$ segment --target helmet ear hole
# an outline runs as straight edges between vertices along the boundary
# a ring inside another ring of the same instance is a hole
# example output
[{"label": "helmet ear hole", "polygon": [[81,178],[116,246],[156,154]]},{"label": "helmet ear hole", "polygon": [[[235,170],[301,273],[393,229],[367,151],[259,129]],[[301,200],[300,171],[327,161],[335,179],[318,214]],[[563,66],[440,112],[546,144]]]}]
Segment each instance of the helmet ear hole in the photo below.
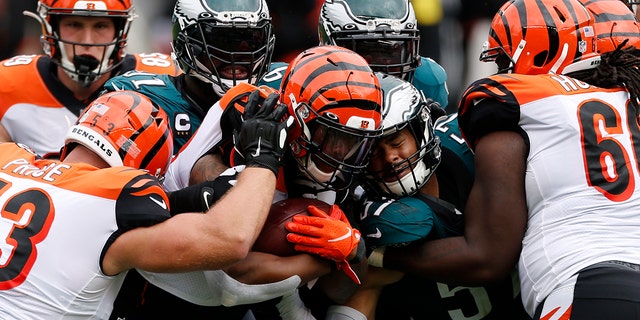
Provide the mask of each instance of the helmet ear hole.
[{"label": "helmet ear hole", "polygon": [[534,66],[539,67],[544,66],[546,62],[548,59],[548,53],[550,53],[546,50],[543,51],[536,54],[533,60],[533,62]]},{"label": "helmet ear hole", "polygon": [[563,22],[563,23],[567,20],[563,13],[556,7],[554,6],[553,8],[561,22]]}]

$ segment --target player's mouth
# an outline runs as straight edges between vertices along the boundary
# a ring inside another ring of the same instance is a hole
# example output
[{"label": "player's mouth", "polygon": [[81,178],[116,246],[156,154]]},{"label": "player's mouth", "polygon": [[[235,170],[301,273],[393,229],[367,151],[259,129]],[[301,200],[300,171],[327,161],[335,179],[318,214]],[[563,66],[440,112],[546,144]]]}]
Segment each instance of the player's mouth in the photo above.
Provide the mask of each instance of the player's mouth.
[{"label": "player's mouth", "polygon": [[233,66],[229,65],[222,68],[221,67],[220,73],[221,77],[227,79],[231,79],[242,80],[247,79],[249,74],[248,73],[247,69],[243,66]]},{"label": "player's mouth", "polygon": [[406,175],[411,173],[411,167],[407,166],[403,168],[397,168],[394,170],[390,170],[384,175],[383,180],[383,181],[388,182],[393,182],[397,181],[401,179]]}]

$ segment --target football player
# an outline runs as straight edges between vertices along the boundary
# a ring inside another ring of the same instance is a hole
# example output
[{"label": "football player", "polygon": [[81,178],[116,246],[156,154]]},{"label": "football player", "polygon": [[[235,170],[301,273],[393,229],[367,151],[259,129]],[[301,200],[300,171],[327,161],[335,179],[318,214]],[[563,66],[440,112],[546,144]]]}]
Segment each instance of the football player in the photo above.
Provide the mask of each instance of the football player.
[{"label": "football player", "polygon": [[[289,123],[280,121],[286,114],[286,108],[267,104],[260,107],[255,103],[247,106],[245,123],[237,134],[236,149],[245,157],[246,168],[239,176],[235,187],[219,202],[205,213],[197,212],[170,217],[168,199],[157,178],[163,173],[173,153],[173,146],[167,117],[161,109],[144,96],[131,91],[120,91],[103,95],[94,101],[67,132],[60,161],[43,159],[23,144],[0,143],[2,198],[2,264],[0,271],[0,319],[48,319],[52,318],[107,319],[112,309],[112,303],[128,270],[136,268],[158,272],[184,272],[225,267],[245,257],[267,217],[276,185],[276,171],[280,164]],[[251,194],[251,201],[244,201],[247,194]]]},{"label": "football player", "polygon": [[[391,75],[376,72],[384,92],[383,133],[372,150],[364,183],[366,200],[361,208],[359,228],[364,238],[371,266],[364,284],[345,306],[333,306],[329,308],[330,319],[372,318],[381,319],[463,319],[470,316],[480,319],[524,319],[522,305],[514,295],[511,276],[493,285],[482,287],[466,287],[434,282],[416,274],[380,269],[376,259],[382,252],[412,243],[418,247],[420,241],[463,234],[462,214],[454,205],[439,198],[440,180],[449,178],[439,175],[437,169],[441,162],[441,148],[440,137],[436,135],[431,117],[432,108],[441,109],[437,102],[424,98],[421,92],[408,82]],[[292,229],[295,233],[304,234]]]},{"label": "football player", "polygon": [[15,56],[0,62],[0,94],[3,98],[0,102],[0,141],[13,141],[30,145],[39,155],[56,157],[62,146],[67,128],[74,123],[80,113],[100,92],[103,84],[111,77],[133,69],[174,75],[180,72],[167,54],[156,53],[126,54],[129,28],[135,16],[131,0],[110,0],[90,1],[68,0],[39,0],[36,13],[24,12],[40,22],[43,32],[41,39],[44,54]]},{"label": "football player", "polygon": [[426,242],[419,248],[409,246],[384,253],[382,259],[384,268],[414,270],[439,281],[471,285],[488,283],[507,276],[517,263],[524,307],[533,319],[565,318],[570,319],[605,319],[614,314],[619,318],[635,318],[638,306],[640,249],[634,223],[640,214],[637,186],[637,155],[634,146],[640,135],[637,122],[639,77],[637,49],[616,47],[614,51],[598,52],[594,18],[579,1],[555,1],[516,0],[505,3],[493,19],[483,60],[496,62],[500,73],[474,82],[466,91],[460,104],[460,128],[474,151],[476,175],[465,210],[465,237],[451,237]]}]

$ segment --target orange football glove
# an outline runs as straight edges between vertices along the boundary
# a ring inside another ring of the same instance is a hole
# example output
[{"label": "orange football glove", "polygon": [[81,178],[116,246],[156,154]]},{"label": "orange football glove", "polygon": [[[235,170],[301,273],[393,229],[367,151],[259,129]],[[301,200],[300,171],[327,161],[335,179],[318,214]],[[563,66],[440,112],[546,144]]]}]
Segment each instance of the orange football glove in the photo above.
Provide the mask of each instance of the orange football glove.
[{"label": "orange football glove", "polygon": [[336,205],[331,205],[330,214],[326,213],[314,206],[309,206],[308,210],[313,216],[296,215],[292,218],[292,222],[286,223],[286,229],[291,232],[287,236],[287,240],[295,245],[295,250],[318,255],[336,262],[339,270],[341,270],[355,282],[360,284],[360,280],[352,269],[347,261],[347,257],[356,249],[360,241],[361,235],[357,229],[352,228],[343,211]]}]

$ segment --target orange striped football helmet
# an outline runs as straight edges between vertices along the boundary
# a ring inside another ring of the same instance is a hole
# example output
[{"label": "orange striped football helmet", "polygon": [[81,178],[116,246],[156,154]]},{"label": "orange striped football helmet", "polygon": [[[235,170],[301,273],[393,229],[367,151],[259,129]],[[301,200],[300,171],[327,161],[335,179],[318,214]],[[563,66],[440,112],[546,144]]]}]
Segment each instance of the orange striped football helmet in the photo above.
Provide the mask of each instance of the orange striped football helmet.
[{"label": "orange striped football helmet", "polygon": [[[127,38],[131,23],[135,16],[132,0],[90,0],[86,1],[74,0],[38,0],[37,14],[27,11],[25,14],[38,20],[41,24],[43,33],[41,39],[44,52],[50,56],[54,62],[60,66],[73,80],[85,86],[89,86],[101,76],[110,72],[121,64],[126,52]],[[60,38],[60,27],[59,22],[60,16],[105,17],[111,18],[115,25],[115,34],[113,40],[107,43],[87,43],[73,42]],[[75,53],[65,52],[64,43],[76,46],[104,47],[103,57],[95,57],[91,59],[81,57],[71,62],[67,57]]]},{"label": "orange striped football helmet", "polygon": [[381,134],[382,93],[378,80],[364,58],[351,50],[336,46],[316,46],[302,52],[289,64],[281,85],[281,101],[288,105],[289,112],[295,119],[297,124],[291,131],[291,149],[300,166],[310,178],[328,187],[337,188],[336,178],[344,178],[354,172],[365,168],[366,155],[370,149],[373,138]]},{"label": "orange striped football helmet", "polygon": [[481,61],[495,61],[498,65],[498,73],[511,72],[522,74],[567,73],[596,67],[600,60],[594,27],[595,23],[594,19],[580,2],[576,0],[510,0],[503,5],[493,18],[488,39],[480,58]]},{"label": "orange striped football helmet", "polygon": [[627,45],[634,46],[640,49],[640,27],[632,10],[623,2],[619,0],[579,0],[590,12],[594,16],[596,36],[598,40],[597,47],[599,53],[604,53],[612,51],[626,39],[628,39]]},{"label": "orange striped football helmet", "polygon": [[118,166],[126,166],[146,170],[150,173],[160,177],[164,173],[173,153],[173,139],[165,112],[143,95],[133,91],[116,91],[105,94],[94,100],[79,118],[74,126],[70,127],[65,138],[65,145],[61,153],[61,159],[65,158],[68,153],[75,144],[80,144],[92,150],[113,167]]}]

